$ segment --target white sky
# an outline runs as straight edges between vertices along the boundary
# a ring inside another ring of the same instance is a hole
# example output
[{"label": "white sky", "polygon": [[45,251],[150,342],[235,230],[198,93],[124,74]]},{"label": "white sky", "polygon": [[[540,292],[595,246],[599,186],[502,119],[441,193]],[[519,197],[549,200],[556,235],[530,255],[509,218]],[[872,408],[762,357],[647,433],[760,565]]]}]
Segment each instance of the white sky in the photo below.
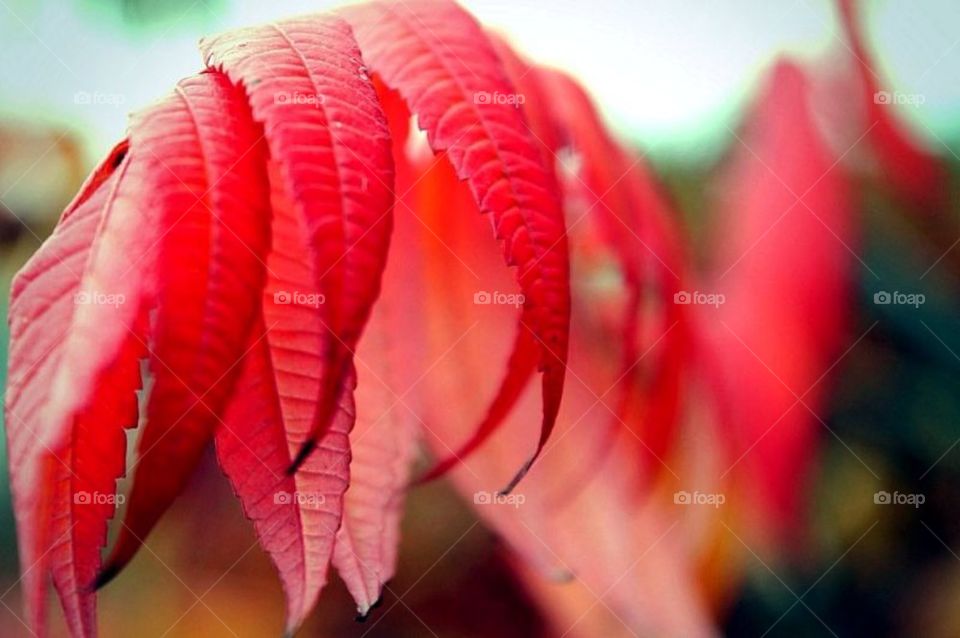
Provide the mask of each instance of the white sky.
[{"label": "white sky", "polygon": [[[830,0],[464,0],[464,4],[486,23],[507,33],[518,47],[538,60],[568,69],[583,80],[616,126],[658,154],[682,155],[711,149],[728,141],[726,127],[735,125],[738,106],[771,58],[783,50],[811,59],[841,45],[837,37],[837,25]],[[67,124],[84,134],[96,156],[124,132],[127,113],[164,94],[179,78],[200,68],[196,40],[205,33],[317,10],[337,4],[328,0],[224,0],[225,12],[212,13],[198,0],[191,19],[154,30],[126,33],[74,0],[0,0],[0,115],[46,119]],[[876,0],[867,3],[871,42],[882,52],[881,71],[898,90],[925,95],[921,107],[904,106],[904,113],[936,147],[939,137],[960,153],[960,3],[953,0]],[[118,95],[123,103],[79,105],[73,100],[77,91]]]}]

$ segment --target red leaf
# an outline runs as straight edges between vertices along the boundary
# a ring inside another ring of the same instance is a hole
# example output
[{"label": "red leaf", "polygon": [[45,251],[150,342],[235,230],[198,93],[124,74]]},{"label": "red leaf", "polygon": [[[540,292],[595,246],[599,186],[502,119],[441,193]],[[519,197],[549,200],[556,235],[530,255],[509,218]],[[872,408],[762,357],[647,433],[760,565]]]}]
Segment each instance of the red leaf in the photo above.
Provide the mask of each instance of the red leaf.
[{"label": "red leaf", "polygon": [[[688,321],[684,307],[674,303],[674,294],[684,288],[684,259],[676,237],[676,214],[644,159],[622,146],[606,127],[586,91],[571,77],[561,72],[547,69],[530,69],[525,76],[538,78],[543,103],[551,105],[549,112],[560,147],[576,154],[575,170],[567,183],[565,197],[582,205],[573,211],[576,222],[586,217],[595,220],[605,241],[617,256],[626,291],[618,335],[613,339],[621,348],[615,407],[599,440],[598,450],[583,466],[590,477],[623,431],[627,429],[645,461],[643,470],[647,474],[661,469],[678,424]],[[641,340],[641,320],[645,314],[653,324],[652,345],[645,346]],[[644,307],[645,298],[657,297],[654,309]],[[574,476],[572,484],[583,483],[585,476]]]},{"label": "red leaf", "polygon": [[102,377],[102,386],[112,393],[108,400],[94,401],[74,419],[71,446],[60,457],[61,464],[57,466],[57,484],[53,502],[51,565],[53,582],[60,596],[71,633],[76,636],[96,636],[95,597],[92,587],[101,565],[100,551],[107,543],[107,523],[115,514],[116,479],[124,473],[127,437],[122,429],[136,427],[138,417],[137,392],[140,388],[140,359],[147,354],[142,340],[147,328],[143,325],[134,329],[116,360]]},{"label": "red leaf", "polygon": [[150,367],[154,377],[126,516],[110,560],[98,582],[107,582],[131,559],[160,516],[181,491],[213,435],[236,375],[251,329],[263,285],[269,203],[260,131],[253,122],[240,92],[221,74],[208,73],[181,81],[175,93],[139,116],[132,126],[134,152],[141,154],[153,170],[141,186],[142,194],[156,199],[156,206],[162,208],[165,233],[157,247],[160,283],[151,349]]},{"label": "red leaf", "polygon": [[253,347],[245,358],[244,369],[225,417],[225,426],[217,433],[217,446],[220,463],[230,480],[247,516],[253,521],[259,541],[278,569],[287,599],[286,633],[292,635],[310,612],[327,580],[327,571],[342,513],[342,495],[347,486],[350,455],[347,436],[356,415],[352,402],[353,374],[346,381],[344,394],[333,423],[313,453],[295,475],[288,475],[285,470],[308,434],[311,420],[300,418],[301,431],[284,431],[284,423],[296,422],[280,405],[311,405],[312,399],[303,395],[288,395],[279,399],[272,381],[296,373],[276,371],[271,362],[271,350],[264,340]]},{"label": "red leaf", "polygon": [[384,276],[384,293],[374,309],[368,330],[357,354],[359,383],[357,391],[357,423],[350,435],[350,485],[345,494],[343,521],[337,535],[333,562],[356,602],[359,616],[364,618],[381,597],[383,587],[394,576],[405,492],[418,437],[415,409],[406,391],[415,380],[404,376],[420,344],[416,336],[423,320],[407,300],[416,294],[418,272],[410,265],[415,256],[403,249],[419,247],[410,243],[402,227],[395,230],[391,255]]},{"label": "red leaf", "polygon": [[747,474],[757,508],[761,530],[792,535],[819,425],[817,413],[822,409],[823,377],[832,367],[843,335],[853,255],[853,216],[846,179],[835,167],[836,161],[817,128],[810,102],[809,82],[801,69],[790,62],[780,62],[773,70],[748,118],[741,144],[731,162],[718,227],[712,235],[718,238],[713,290],[726,296],[719,308],[702,307],[712,333],[710,356],[720,364],[713,372],[725,403],[723,408],[735,441],[734,468]]},{"label": "red leaf", "polygon": [[[93,503],[92,494],[113,495],[116,477],[122,473],[125,444],[122,428],[136,424],[135,390],[140,381],[126,323],[131,314],[109,305],[92,303],[91,294],[109,294],[95,285],[112,281],[101,269],[113,267],[111,251],[102,249],[98,241],[117,239],[118,249],[126,245],[115,233],[123,227],[124,205],[121,185],[129,164],[126,142],[119,144],[85,184],[77,198],[67,208],[55,232],[23,268],[13,282],[9,316],[11,338],[6,420],[12,491],[16,515],[28,622],[38,636],[45,633],[44,602],[49,563],[54,565],[54,579],[60,591],[72,633],[89,637],[95,633],[92,596],[79,593],[91,583],[99,564],[99,548],[105,541],[105,522],[113,515],[113,499]],[[75,386],[94,387],[105,382],[110,399],[98,392],[80,406],[61,386],[53,383],[68,365],[77,371]],[[102,342],[75,358],[85,344],[76,329],[100,321]],[[74,500],[74,495],[87,490],[88,504]],[[138,300],[131,298],[129,308],[136,309]]]},{"label": "red leaf", "polygon": [[[495,396],[481,422],[466,441],[439,461],[417,480],[417,484],[422,484],[444,476],[486,442],[499,428],[514,408],[535,372],[541,349],[533,333],[522,326],[517,332],[507,365],[507,370]],[[531,134],[536,141],[544,164],[551,176],[551,180],[555,182],[554,167],[559,144],[555,137],[555,124],[546,108],[547,100],[539,81],[539,75],[518,56],[497,36],[491,35],[491,42],[503,64],[508,77],[518,94],[524,97],[524,110]],[[451,185],[435,179],[425,185],[426,189],[442,192],[448,190]],[[443,194],[432,199],[443,206],[456,197],[452,194]],[[429,177],[421,175],[420,180],[426,181]]]},{"label": "red leaf", "polygon": [[322,305],[325,336],[325,373],[310,434],[289,470],[297,469],[333,420],[352,362],[353,354],[379,289],[390,234],[394,176],[389,133],[372,84],[367,75],[349,27],[343,20],[321,16],[283,21],[267,27],[239,30],[201,41],[201,49],[208,65],[222,68],[231,78],[245,86],[255,118],[263,124],[272,157],[278,163],[286,191],[303,226],[319,292],[332,302]]},{"label": "red leaf", "polygon": [[276,565],[287,596],[287,633],[292,633],[304,620],[325,585],[336,533],[341,523],[343,494],[349,481],[350,450],[347,439],[355,418],[352,374],[343,388],[333,423],[298,472],[291,476],[286,471],[298,451],[311,436],[320,389],[331,372],[326,366],[325,349],[331,345],[325,334],[322,306],[308,301],[320,299],[312,263],[301,258],[308,251],[302,219],[286,196],[278,166],[271,164],[272,246],[267,259],[268,278],[263,293],[263,311],[266,333],[248,352],[242,375],[217,436],[218,458],[249,518],[253,521],[260,543]]},{"label": "red leaf", "polygon": [[[553,429],[562,394],[569,335],[569,265],[565,227],[555,187],[514,99],[509,105],[499,101],[516,95],[486,35],[474,19],[452,2],[417,1],[401,3],[374,2],[345,10],[354,27],[366,61],[385,83],[403,95],[436,153],[445,153],[460,179],[466,180],[481,211],[490,214],[496,237],[502,241],[507,264],[518,266],[517,277],[526,300],[521,318],[521,330],[530,330],[539,342],[542,379],[543,420],[537,449],[506,488],[510,490],[533,463]],[[514,376],[507,373],[507,384]]]}]

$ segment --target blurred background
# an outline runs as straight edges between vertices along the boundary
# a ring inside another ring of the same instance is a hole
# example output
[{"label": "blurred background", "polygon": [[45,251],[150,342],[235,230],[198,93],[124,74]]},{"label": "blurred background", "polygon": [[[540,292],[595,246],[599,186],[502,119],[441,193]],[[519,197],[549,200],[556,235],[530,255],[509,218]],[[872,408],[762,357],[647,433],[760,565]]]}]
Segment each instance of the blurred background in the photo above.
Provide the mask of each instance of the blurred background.
[{"label": "blurred background", "polygon": [[[952,0],[878,0],[862,4],[866,39],[886,84],[923,100],[894,106],[912,140],[948,167],[953,196],[934,226],[914,222],[899,205],[865,187],[851,343],[865,333],[838,365],[826,400],[814,481],[802,497],[811,541],[801,557],[774,562],[746,553],[743,578],[722,595],[721,631],[730,636],[959,636],[960,621],[960,359],[960,215],[955,178],[960,158],[960,5]],[[845,45],[835,5],[825,0],[738,0],[677,2],[646,0],[463,1],[482,22],[504,32],[522,53],[572,73],[586,86],[613,127],[647,156],[681,210],[692,247],[706,243],[713,179],[730,155],[746,107],[771,63],[782,53],[815,65]],[[0,0],[0,282],[4,315],[10,278],[48,233],[94,162],[124,134],[127,114],[161,96],[180,78],[200,68],[196,42],[203,34],[335,6],[324,0]],[[150,547],[100,600],[103,636],[266,636],[282,627],[282,594],[274,572],[211,459],[152,536]],[[350,598],[339,581],[330,585],[303,636],[553,636],[540,608],[517,578],[510,555],[453,490],[442,482],[412,491],[404,523],[399,572],[382,606],[365,625],[352,620]],[[4,471],[0,476],[0,636],[22,636],[15,533]],[[878,508],[862,495],[882,490],[924,496],[922,506]],[[922,306],[873,303],[877,290],[908,290],[925,296]]]}]

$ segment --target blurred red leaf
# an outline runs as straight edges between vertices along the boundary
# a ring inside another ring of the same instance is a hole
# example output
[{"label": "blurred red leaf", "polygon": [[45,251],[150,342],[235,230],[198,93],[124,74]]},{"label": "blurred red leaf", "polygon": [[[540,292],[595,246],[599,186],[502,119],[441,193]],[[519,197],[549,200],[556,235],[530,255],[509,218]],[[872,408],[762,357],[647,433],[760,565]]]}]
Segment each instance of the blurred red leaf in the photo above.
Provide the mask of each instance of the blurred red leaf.
[{"label": "blurred red leaf", "polygon": [[854,212],[850,204],[847,179],[823,140],[812,114],[808,81],[800,67],[783,60],[773,68],[748,115],[723,184],[719,219],[713,232],[715,263],[708,293],[723,295],[722,304],[699,306],[701,324],[709,327],[711,368],[729,430],[734,434],[731,469],[745,472],[744,489],[758,497],[747,500],[768,532],[789,536],[794,534],[820,420],[825,386],[821,382],[838,356],[847,316],[848,285],[853,274]]}]

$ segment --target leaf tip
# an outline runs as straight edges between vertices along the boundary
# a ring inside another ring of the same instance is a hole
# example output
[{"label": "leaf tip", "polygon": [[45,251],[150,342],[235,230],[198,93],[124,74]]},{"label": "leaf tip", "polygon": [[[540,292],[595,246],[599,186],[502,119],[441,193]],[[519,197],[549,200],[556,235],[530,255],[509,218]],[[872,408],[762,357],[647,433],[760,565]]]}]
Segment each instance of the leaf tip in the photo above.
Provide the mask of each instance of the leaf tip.
[{"label": "leaf tip", "polygon": [[497,492],[499,496],[507,496],[512,492],[529,471],[538,455],[535,455],[528,459],[506,486]]},{"label": "leaf tip", "polygon": [[365,608],[363,607],[358,607],[358,612],[355,618],[356,622],[361,623],[365,623],[374,609],[381,607],[383,603],[383,594],[381,593],[377,599],[371,604]]},{"label": "leaf tip", "polygon": [[102,588],[114,579],[120,572],[122,568],[115,563],[111,563],[100,570],[93,583],[88,586],[89,591],[92,593]]},{"label": "leaf tip", "polygon": [[300,469],[307,459],[317,446],[317,441],[311,438],[303,443],[300,449],[285,473],[288,476],[292,476]]}]

